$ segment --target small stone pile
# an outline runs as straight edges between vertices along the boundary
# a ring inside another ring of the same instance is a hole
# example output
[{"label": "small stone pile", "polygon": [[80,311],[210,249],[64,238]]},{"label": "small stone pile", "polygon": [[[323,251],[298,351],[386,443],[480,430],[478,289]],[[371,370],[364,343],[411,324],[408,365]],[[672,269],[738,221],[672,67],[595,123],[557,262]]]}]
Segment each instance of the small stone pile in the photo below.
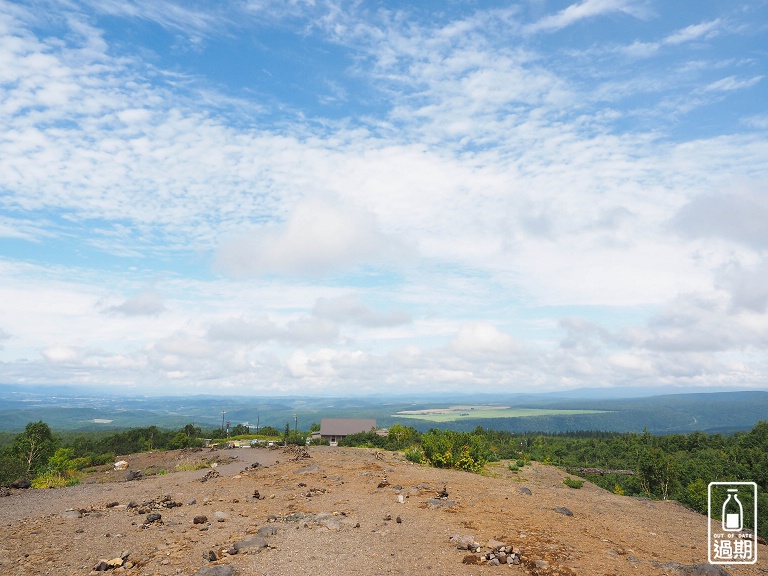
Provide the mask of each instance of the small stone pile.
[{"label": "small stone pile", "polygon": [[318,496],[326,493],[328,489],[324,488],[318,488],[312,487],[306,492],[305,497],[310,498],[314,496]]},{"label": "small stone pile", "polygon": [[221,475],[215,470],[211,470],[205,474],[200,480],[200,482],[206,482],[211,479],[219,477]]},{"label": "small stone pile", "polygon": [[521,562],[520,551],[514,551],[512,546],[500,541],[492,539],[484,546],[476,542],[473,536],[469,535],[459,535],[457,534],[450,537],[450,542],[456,545],[459,550],[467,550],[473,553],[464,557],[462,561],[465,564],[486,564],[490,566],[509,565],[519,565]]},{"label": "small stone pile", "polygon": [[140,505],[133,502],[128,505],[129,509],[131,509],[137,514],[149,514],[156,510],[169,509],[182,506],[182,503],[177,502],[169,495],[163,495],[163,496],[144,502]]},{"label": "small stone pile", "polygon": [[[427,501],[427,505],[430,509],[449,508],[455,508],[458,504],[453,500],[449,499],[449,495],[447,490],[447,486],[444,485],[442,489],[436,493],[435,497],[431,498]],[[422,490],[421,485],[416,487]]]},{"label": "small stone pile", "polygon": [[293,445],[284,448],[283,452],[292,455],[289,459],[291,461],[298,461],[302,459],[307,459],[311,458],[310,454],[306,447]]}]

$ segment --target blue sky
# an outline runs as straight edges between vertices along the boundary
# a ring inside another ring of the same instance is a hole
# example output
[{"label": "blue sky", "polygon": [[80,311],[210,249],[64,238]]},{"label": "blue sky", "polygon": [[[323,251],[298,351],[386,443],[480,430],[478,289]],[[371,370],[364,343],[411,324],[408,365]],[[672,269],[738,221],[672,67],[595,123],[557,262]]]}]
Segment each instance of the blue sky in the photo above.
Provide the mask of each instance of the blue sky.
[{"label": "blue sky", "polygon": [[0,1],[0,383],[76,384],[147,393],[348,394],[419,391],[520,392],[621,386],[766,388],[768,380],[768,48],[768,3],[613,0],[488,2],[377,2],[250,0],[211,2],[158,0]]}]

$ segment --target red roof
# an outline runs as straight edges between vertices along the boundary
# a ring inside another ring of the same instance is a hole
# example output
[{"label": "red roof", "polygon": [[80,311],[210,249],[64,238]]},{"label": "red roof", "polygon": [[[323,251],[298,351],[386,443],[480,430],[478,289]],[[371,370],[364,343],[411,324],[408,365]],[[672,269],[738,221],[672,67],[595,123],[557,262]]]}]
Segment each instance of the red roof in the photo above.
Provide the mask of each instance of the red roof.
[{"label": "red roof", "polygon": [[344,436],[357,433],[370,431],[372,429],[376,429],[376,419],[332,418],[322,418],[321,423],[320,436]]}]

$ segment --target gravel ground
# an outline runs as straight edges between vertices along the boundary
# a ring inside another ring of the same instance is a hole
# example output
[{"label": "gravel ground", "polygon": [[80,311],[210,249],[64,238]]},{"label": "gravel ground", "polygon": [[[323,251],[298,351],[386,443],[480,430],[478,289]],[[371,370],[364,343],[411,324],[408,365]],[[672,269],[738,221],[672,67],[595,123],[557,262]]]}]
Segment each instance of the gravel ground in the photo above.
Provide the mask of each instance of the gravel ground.
[{"label": "gravel ground", "polygon": [[[139,480],[125,481],[127,472],[103,469],[93,473],[84,484],[64,489],[15,491],[0,501],[0,575],[87,575],[102,561],[124,556],[123,566],[109,572],[134,576],[165,575],[196,575],[203,567],[229,567],[235,576],[256,575],[285,576],[311,572],[325,576],[353,574],[453,575],[514,574],[605,576],[680,574],[673,566],[707,563],[707,519],[676,504],[617,496],[586,482],[581,490],[569,488],[561,483],[566,474],[559,469],[534,463],[513,474],[504,463],[491,464],[484,476],[409,464],[401,454],[346,448],[312,447],[304,454],[279,448],[142,454],[125,458],[132,469],[149,472]],[[465,535],[484,545],[494,538],[520,553],[521,564],[497,566],[464,564],[470,553],[450,541],[451,535]],[[733,576],[766,574],[767,547],[761,545],[758,565],[727,567]],[[217,459],[217,467],[155,475],[150,473],[188,466]],[[250,538],[266,547],[233,546]],[[147,524],[150,513],[161,514],[161,520]],[[555,511],[567,507],[572,517]],[[436,498],[444,489],[448,497]]]}]

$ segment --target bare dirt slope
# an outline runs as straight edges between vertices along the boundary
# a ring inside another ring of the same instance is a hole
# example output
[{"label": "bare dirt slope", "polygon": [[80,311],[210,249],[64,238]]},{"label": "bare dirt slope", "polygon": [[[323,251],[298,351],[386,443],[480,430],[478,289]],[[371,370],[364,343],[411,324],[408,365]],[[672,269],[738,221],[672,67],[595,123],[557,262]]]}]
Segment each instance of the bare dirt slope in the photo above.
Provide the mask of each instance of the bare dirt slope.
[{"label": "bare dirt slope", "polygon": [[[308,573],[322,575],[428,574],[443,575],[518,574],[601,576],[685,574],[680,566],[707,563],[707,519],[672,502],[649,501],[614,495],[586,482],[580,490],[563,485],[564,471],[535,463],[514,474],[502,463],[489,466],[487,476],[428,468],[409,463],[400,455],[363,449],[311,447],[307,454],[282,448],[158,453],[128,457],[128,471],[101,470],[79,486],[52,490],[20,490],[0,499],[0,575],[87,575],[103,560],[116,560],[108,572],[131,575],[194,575],[207,566],[220,574],[281,576]],[[492,539],[513,547],[520,565],[467,564],[478,557],[449,541],[452,535],[470,536],[484,547]],[[760,545],[758,565],[726,567],[733,576],[768,574],[768,548]],[[218,467],[157,475],[151,473],[217,457]],[[129,471],[149,472],[138,480],[124,481]],[[573,516],[562,514],[557,508],[567,508]]]}]

